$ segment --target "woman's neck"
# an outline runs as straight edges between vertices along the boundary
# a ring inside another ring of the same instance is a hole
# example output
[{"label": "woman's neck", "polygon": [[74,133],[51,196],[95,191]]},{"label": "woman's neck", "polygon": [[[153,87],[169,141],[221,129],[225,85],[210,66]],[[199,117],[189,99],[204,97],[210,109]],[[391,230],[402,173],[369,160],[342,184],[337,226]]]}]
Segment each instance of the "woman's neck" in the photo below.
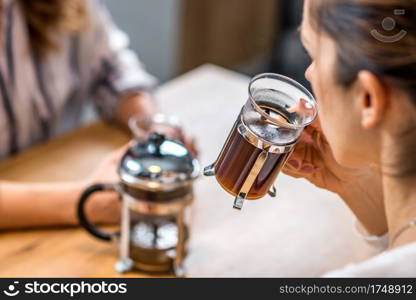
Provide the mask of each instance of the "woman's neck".
[{"label": "woman's neck", "polygon": [[[416,242],[416,226],[405,229],[410,223],[412,221],[416,219],[416,177],[402,179],[398,179],[386,176],[383,178],[384,188],[385,206],[390,238],[390,247],[393,248],[412,242]],[[403,228],[405,231],[401,232]]]},{"label": "woman's neck", "polygon": [[[382,170],[383,176],[383,189],[386,213],[390,238],[390,248],[398,247],[412,242],[416,242],[416,226],[407,228],[411,221],[416,220],[416,170],[413,169],[415,161],[413,156],[402,155],[407,153],[403,153],[398,148],[406,146],[401,143],[391,136],[383,137],[383,147],[382,160],[384,165]],[[399,161],[399,158],[403,160],[406,156],[410,158],[407,162]],[[394,166],[401,166],[402,170],[395,170]]]}]

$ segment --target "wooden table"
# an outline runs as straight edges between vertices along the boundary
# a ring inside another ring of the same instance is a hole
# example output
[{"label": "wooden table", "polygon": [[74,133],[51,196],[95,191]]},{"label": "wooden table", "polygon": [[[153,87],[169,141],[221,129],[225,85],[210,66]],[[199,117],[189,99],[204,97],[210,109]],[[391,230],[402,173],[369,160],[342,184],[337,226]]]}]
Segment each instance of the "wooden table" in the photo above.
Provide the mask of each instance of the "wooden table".
[{"label": "wooden table", "polygon": [[[0,233],[0,277],[13,277],[26,276],[30,277],[47,276],[118,276],[113,270],[116,254],[116,247],[93,239],[80,229],[67,228],[63,229],[16,231],[8,233]],[[82,174],[89,174],[107,153],[119,147],[128,141],[128,136],[120,130],[104,123],[99,122],[80,129],[69,135],[34,148],[12,159],[0,164],[0,178],[4,180],[29,181],[33,182],[78,180]]]},{"label": "wooden table", "polygon": [[[213,178],[201,178],[195,185],[196,200],[193,207],[192,230],[189,256],[186,264],[189,276],[254,276],[264,277],[295,276],[319,276],[332,269],[340,267],[348,263],[362,260],[375,253],[354,232],[352,215],[342,202],[333,194],[320,190],[303,180],[297,180],[281,175],[278,180],[278,199],[267,198],[246,203],[243,212],[236,212],[231,208],[233,199],[220,188]],[[246,99],[248,77],[207,64],[162,86],[156,95],[164,112],[175,114],[181,118],[187,131],[198,137],[198,143],[201,153],[201,164],[206,165],[214,161],[238,112]],[[113,269],[117,254],[115,246],[97,241],[80,229],[62,229],[36,230],[0,233],[0,276],[119,276]],[[33,181],[50,181],[73,180],[91,171],[105,154],[125,143],[129,138],[116,128],[102,123],[96,123],[63,137],[38,147],[0,164],[0,180]],[[127,276],[144,276],[133,273]]]}]

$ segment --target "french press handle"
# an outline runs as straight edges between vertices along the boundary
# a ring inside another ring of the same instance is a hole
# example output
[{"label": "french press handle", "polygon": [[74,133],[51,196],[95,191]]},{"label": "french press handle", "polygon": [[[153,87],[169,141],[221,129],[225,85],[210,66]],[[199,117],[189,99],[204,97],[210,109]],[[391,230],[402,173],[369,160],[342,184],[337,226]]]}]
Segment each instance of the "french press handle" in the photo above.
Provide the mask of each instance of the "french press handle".
[{"label": "french press handle", "polygon": [[109,242],[120,235],[120,231],[114,232],[105,232],[101,230],[88,220],[85,210],[86,204],[88,200],[93,193],[107,191],[115,191],[119,193],[118,184],[105,184],[99,183],[91,186],[86,189],[81,196],[78,203],[77,210],[77,214],[79,221],[80,225],[88,232],[95,237],[104,241]]}]

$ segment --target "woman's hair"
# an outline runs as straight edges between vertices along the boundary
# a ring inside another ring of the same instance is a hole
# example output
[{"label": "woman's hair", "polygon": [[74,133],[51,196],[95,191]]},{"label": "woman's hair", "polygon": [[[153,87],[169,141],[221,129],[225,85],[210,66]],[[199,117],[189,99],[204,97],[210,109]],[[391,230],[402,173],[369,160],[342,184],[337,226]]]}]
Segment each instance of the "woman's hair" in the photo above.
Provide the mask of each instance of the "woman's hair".
[{"label": "woman's hair", "polygon": [[[41,56],[55,50],[59,50],[59,44],[56,39],[60,33],[78,34],[83,31],[87,23],[87,10],[85,0],[19,0],[18,3],[21,7],[27,23],[31,46],[34,52]],[[0,1],[0,15],[4,15],[2,5],[2,1]]]},{"label": "woman's hair", "polygon": [[[313,26],[319,31],[326,33],[335,41],[337,48],[336,80],[346,88],[355,82],[358,74],[362,70],[368,70],[393,86],[407,92],[415,106],[416,104],[416,0],[311,0],[310,14]],[[416,143],[415,129],[416,123],[409,122],[409,126],[405,128],[397,128],[395,145],[390,147],[387,154],[383,156],[382,172],[386,175],[401,178],[416,175],[416,160],[414,154]],[[402,35],[393,36],[401,31]]]},{"label": "woman's hair", "polygon": [[[336,78],[339,84],[349,87],[355,80],[360,70],[367,70],[372,72],[383,79],[388,80],[408,93],[416,105],[416,0],[312,0],[310,11],[312,25],[319,31],[325,32],[334,40],[337,46],[337,55]],[[395,37],[394,35],[400,33]]]}]

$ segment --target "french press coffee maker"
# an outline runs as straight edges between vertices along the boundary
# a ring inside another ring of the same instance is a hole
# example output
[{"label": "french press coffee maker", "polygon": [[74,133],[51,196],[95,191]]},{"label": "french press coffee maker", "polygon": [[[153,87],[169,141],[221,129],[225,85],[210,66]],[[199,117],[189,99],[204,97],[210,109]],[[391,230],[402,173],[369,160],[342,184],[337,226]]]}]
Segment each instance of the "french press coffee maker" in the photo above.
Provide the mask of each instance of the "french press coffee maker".
[{"label": "french press coffee maker", "polygon": [[238,116],[224,145],[216,161],[204,169],[204,176],[215,176],[219,184],[228,192],[235,197],[234,208],[241,210],[245,200],[255,200],[263,197],[267,194],[276,197],[276,189],[273,185],[281,169],[288,159],[301,135],[304,128],[315,120],[317,113],[317,104],[313,96],[301,85],[292,79],[278,74],[266,73],[254,77],[248,86],[249,97]]},{"label": "french press coffee maker", "polygon": [[[118,172],[121,182],[112,184],[96,184],[86,189],[80,198],[78,205],[78,215],[80,223],[87,231],[95,237],[104,241],[117,241],[119,246],[119,259],[115,266],[116,270],[121,273],[135,269],[152,273],[173,273],[177,276],[183,276],[184,271],[182,265],[183,260],[186,254],[186,243],[189,236],[189,229],[185,215],[193,200],[192,183],[199,175],[199,164],[186,147],[180,143],[166,138],[161,134],[152,132],[147,141],[137,141],[124,155],[119,164]],[[121,231],[110,233],[102,231],[91,223],[88,219],[85,212],[85,203],[94,192],[112,190],[118,192],[122,201],[121,212]]]}]

